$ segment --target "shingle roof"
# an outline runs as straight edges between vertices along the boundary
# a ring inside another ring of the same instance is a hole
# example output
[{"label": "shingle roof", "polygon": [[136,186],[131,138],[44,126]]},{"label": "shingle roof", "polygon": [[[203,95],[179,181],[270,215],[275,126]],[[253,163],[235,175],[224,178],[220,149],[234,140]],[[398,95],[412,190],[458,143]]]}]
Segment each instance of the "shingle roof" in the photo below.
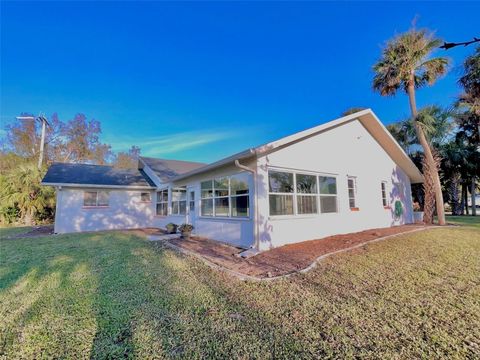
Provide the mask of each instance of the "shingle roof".
[{"label": "shingle roof", "polygon": [[148,167],[152,169],[161,180],[166,182],[177,176],[200,168],[206,166],[206,163],[192,162],[173,160],[161,159],[146,157],[139,157]]},{"label": "shingle roof", "polygon": [[154,183],[142,170],[134,169],[118,169],[111,166],[84,164],[60,163],[52,163],[42,181],[43,185],[62,184],[71,184],[104,186],[147,187],[155,187]]}]

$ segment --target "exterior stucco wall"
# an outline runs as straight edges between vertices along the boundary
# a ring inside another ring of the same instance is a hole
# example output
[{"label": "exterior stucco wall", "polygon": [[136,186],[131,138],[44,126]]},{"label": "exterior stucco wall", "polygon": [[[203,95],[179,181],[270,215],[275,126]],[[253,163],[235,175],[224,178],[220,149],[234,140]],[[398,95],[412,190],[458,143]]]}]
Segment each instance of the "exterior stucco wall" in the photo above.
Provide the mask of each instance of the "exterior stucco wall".
[{"label": "exterior stucco wall", "polygon": [[[259,158],[257,165],[259,228],[259,247],[263,250],[291,243],[321,238],[330,235],[360,231],[372,228],[388,227],[413,222],[413,215],[410,183],[409,179],[368,132],[359,121],[356,120],[331,130],[311,137]],[[337,178],[338,212],[325,214],[270,217],[268,195],[268,168],[313,172],[320,174],[334,174]],[[349,207],[347,180],[347,176],[355,176],[357,180],[357,189],[356,200],[359,211],[351,211]],[[385,209],[381,201],[381,181],[387,181],[387,196],[392,209]],[[399,219],[395,219],[393,207],[396,200],[401,200],[405,212]]]},{"label": "exterior stucco wall", "polygon": [[[151,226],[152,219],[154,215],[154,208],[152,204],[154,200],[155,193],[151,192],[152,203],[145,202],[141,202],[140,193],[149,191],[143,190],[109,190],[109,206],[104,208],[86,207],[83,206],[83,192],[90,189],[76,188],[63,188],[57,191],[57,209],[55,219],[55,233],[62,233],[119,229],[123,229],[145,227]],[[92,192],[100,189],[91,189]]]},{"label": "exterior stucco wall", "polygon": [[246,218],[212,217],[204,217],[200,215],[201,201],[200,182],[220,177],[233,175],[245,172],[234,166],[226,166],[216,170],[192,177],[185,180],[176,182],[172,186],[187,186],[187,196],[189,191],[195,191],[195,214],[190,214],[187,201],[187,216],[169,216],[163,217],[155,216],[152,223],[154,227],[162,227],[171,222],[178,224],[186,222],[193,224],[195,228],[193,232],[196,235],[231,244],[237,246],[247,248],[254,244],[253,223],[254,199],[254,191],[253,176],[247,173],[250,191],[250,216]]}]

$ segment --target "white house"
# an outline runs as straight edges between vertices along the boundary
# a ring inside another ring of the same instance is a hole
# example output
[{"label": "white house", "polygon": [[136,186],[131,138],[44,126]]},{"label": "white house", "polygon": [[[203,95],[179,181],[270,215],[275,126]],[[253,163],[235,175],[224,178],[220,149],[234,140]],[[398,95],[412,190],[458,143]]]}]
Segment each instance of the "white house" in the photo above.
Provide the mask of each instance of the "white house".
[{"label": "white house", "polygon": [[61,233],[96,230],[146,227],[164,227],[168,223],[192,223],[197,235],[243,247],[261,251],[286,244],[325,237],[331,235],[404,224],[413,222],[413,215],[410,183],[422,183],[422,174],[370,109],[368,109],[239,153],[210,164],[206,164],[140,157],[138,170],[120,170],[105,166],[77,164],[52,164],[41,184],[57,187],[57,207],[54,232]]}]

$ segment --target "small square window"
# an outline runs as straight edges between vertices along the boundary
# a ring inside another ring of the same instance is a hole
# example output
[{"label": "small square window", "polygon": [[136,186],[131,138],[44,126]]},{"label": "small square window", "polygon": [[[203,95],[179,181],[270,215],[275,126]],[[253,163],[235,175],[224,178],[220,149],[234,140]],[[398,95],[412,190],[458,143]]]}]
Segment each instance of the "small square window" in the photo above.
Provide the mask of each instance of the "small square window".
[{"label": "small square window", "polygon": [[142,192],[140,196],[142,202],[151,202],[151,194],[148,192]]}]

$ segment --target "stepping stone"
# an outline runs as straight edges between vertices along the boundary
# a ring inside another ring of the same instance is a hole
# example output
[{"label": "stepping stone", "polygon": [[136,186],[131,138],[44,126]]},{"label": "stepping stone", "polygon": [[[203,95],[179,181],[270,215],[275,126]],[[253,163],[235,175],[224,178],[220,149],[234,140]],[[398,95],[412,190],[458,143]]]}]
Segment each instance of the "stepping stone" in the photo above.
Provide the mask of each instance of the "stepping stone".
[{"label": "stepping stone", "polygon": [[180,238],[182,236],[179,234],[167,234],[163,235],[151,235],[146,238],[151,241],[165,241],[169,240],[176,239]]},{"label": "stepping stone", "polygon": [[246,258],[247,259],[260,253],[259,251],[253,248],[251,248],[235,255],[238,257]]}]

